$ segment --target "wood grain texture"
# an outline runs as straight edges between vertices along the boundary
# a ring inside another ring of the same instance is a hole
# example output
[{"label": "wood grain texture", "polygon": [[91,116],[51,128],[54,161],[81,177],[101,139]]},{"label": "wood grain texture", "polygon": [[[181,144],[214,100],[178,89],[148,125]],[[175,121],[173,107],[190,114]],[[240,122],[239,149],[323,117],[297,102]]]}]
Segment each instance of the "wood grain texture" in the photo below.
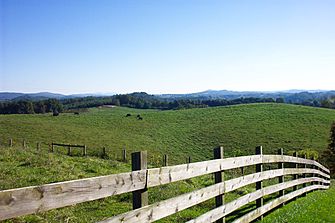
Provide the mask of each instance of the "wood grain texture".
[{"label": "wood grain texture", "polygon": [[263,155],[263,163],[268,163],[283,162],[290,163],[307,164],[316,166],[320,168],[327,173],[330,173],[329,169],[328,169],[316,161],[302,158],[285,155]]},{"label": "wood grain texture", "polygon": [[[272,194],[285,189],[289,188],[293,186],[298,185],[309,182],[318,181],[322,182],[326,180],[320,178],[312,177],[310,178],[302,178],[297,180],[285,182],[278,184],[266,187],[262,189],[245,195],[239,198],[224,205],[214,209],[198,217],[187,222],[188,223],[201,223],[214,222],[219,219],[227,215],[249,203],[255,201],[263,196]],[[261,215],[257,216],[258,217]]]},{"label": "wood grain texture", "polygon": [[172,198],[138,209],[129,212],[101,221],[101,223],[137,223],[152,222],[176,213],[183,210],[205,201],[209,199],[224,193],[224,183],[220,183],[188,193]]},{"label": "wood grain texture", "polygon": [[249,213],[234,221],[233,223],[248,223],[256,219],[260,216],[271,210],[276,207],[283,203],[288,201],[307,192],[318,189],[326,189],[330,188],[328,186],[320,185],[312,185],[292,192],[285,195],[269,202],[263,206],[250,212]]},{"label": "wood grain texture", "polygon": [[145,188],[146,180],[146,170],[142,171],[136,171],[125,173],[83,179],[57,183],[8,190],[0,191],[0,220],[2,220],[23,215],[40,212],[79,203],[98,199],[113,195],[120,194]]},{"label": "wood grain texture", "polygon": [[[227,181],[161,202],[153,205],[145,206],[144,214],[140,214],[133,219],[139,218],[143,215],[151,219],[161,219],[160,213],[166,216],[194,205],[216,196],[222,195],[222,193],[234,190],[249,184],[276,177],[293,174],[315,174],[328,179],[330,178],[326,168],[314,161],[295,157],[279,155],[252,155],[222,159],[218,159],[194,163],[143,170],[111,175],[57,183],[23,188],[0,191],[0,220],[48,210],[102,198],[118,194],[136,191],[151,187],[183,180],[203,175],[236,168],[264,163],[285,162],[299,163],[313,165],[321,170],[309,168],[291,168],[271,170],[247,175]],[[127,217],[133,214],[126,213],[121,216]]]},{"label": "wood grain texture", "polygon": [[68,147],[72,147],[85,148],[85,145],[70,144],[56,143],[52,143],[52,146],[59,146]]},{"label": "wood grain texture", "polygon": [[184,180],[203,175],[221,171],[257,164],[262,162],[262,157],[259,155],[254,155],[250,156],[245,156],[230,158],[222,159],[218,159],[207,161],[192,163],[166,167],[148,169],[148,187],[151,187],[170,183],[182,180]]},{"label": "wood grain texture", "polygon": [[305,159],[296,157],[280,155],[253,155],[251,156],[244,156],[231,158],[210,160],[211,161],[206,161],[180,165],[165,167],[149,169],[148,172],[148,187],[151,187],[188,179],[199,176],[212,173],[236,168],[259,164],[264,163],[272,163],[283,162],[294,163],[309,164],[317,166],[327,173],[330,171],[317,162],[312,160]]},{"label": "wood grain texture", "polygon": [[[256,182],[258,181],[272,178],[287,174],[303,173],[305,171],[317,171],[313,169],[297,169],[293,168],[291,169],[286,169],[270,170],[262,172],[251,174],[241,177],[233,179],[223,182],[204,188],[169,199],[138,209],[116,216],[107,219],[100,222],[105,223],[118,223],[125,222],[129,223],[142,222],[152,222],[176,213],[215,197],[221,194],[226,193]],[[296,181],[300,184],[304,183],[306,179],[311,179],[309,178],[301,178],[301,181]],[[316,180],[323,180],[320,178],[310,178]],[[287,185],[291,182],[288,180]],[[226,207],[224,205],[220,207]],[[266,190],[264,189],[259,191]],[[319,171],[318,172],[323,173]]]}]

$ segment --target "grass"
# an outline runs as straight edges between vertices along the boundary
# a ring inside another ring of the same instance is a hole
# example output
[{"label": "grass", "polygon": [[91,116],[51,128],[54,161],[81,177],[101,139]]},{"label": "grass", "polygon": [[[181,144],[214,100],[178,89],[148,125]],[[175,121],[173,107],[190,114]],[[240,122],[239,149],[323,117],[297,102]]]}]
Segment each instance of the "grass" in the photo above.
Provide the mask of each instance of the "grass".
[{"label": "grass", "polygon": [[[111,174],[119,172],[127,172],[131,170],[130,164],[117,161],[102,159],[94,157],[70,157],[66,155],[42,151],[38,152],[34,149],[28,149],[0,147],[0,190],[37,185],[68,180]],[[131,210],[131,193],[128,193],[94,201],[82,203],[81,204],[17,218],[5,221],[18,223],[25,222],[95,222],[103,219],[109,217],[126,212]],[[149,202],[152,203],[173,197],[177,195],[189,192],[199,188],[213,184],[213,180],[211,176],[204,176],[185,181],[170,184],[149,189]],[[159,222],[183,222],[210,209],[214,203],[213,199],[209,201],[162,220]]]},{"label": "grass", "polygon": [[[55,117],[49,114],[39,115],[0,115],[0,136],[1,140],[0,153],[0,190],[62,181],[129,171],[131,168],[129,163],[120,162],[122,147],[127,148],[128,156],[131,151],[148,150],[149,160],[149,167],[161,166],[162,154],[169,154],[169,164],[185,163],[187,156],[192,156],[192,161],[208,160],[212,158],[213,148],[220,144],[224,146],[226,157],[247,154],[253,154],[255,146],[263,145],[265,153],[274,153],[279,147],[283,147],[287,151],[301,148],[321,151],[326,148],[330,125],[335,119],[335,110],[324,109],[282,104],[254,104],[225,107],[171,111],[141,110],[125,108],[95,108],[79,115],[65,114]],[[131,210],[131,193],[117,196],[50,211],[6,221],[8,222],[94,222],[121,213]],[[149,199],[150,203],[162,200],[203,187],[214,183],[210,175],[149,189]],[[184,222],[197,216],[213,208],[214,204],[214,198],[206,202],[164,219],[158,222]],[[78,144],[87,144],[89,157],[81,157],[78,150],[74,156],[66,156],[66,148],[57,148],[57,153],[49,153],[47,144],[51,141]],[[227,194],[226,198],[227,202],[254,190],[253,185]],[[103,146],[107,147],[108,157],[104,159],[99,158],[99,154]],[[6,148],[9,138],[14,138],[14,148]],[[29,148],[24,150],[21,145],[23,139],[27,140]],[[41,152],[36,150],[36,142],[43,142]],[[233,171],[225,175],[230,178],[237,175],[238,171]],[[236,218],[241,212],[230,215],[229,220]],[[136,119],[136,114],[140,114],[144,119],[140,121]],[[250,204],[244,211],[252,208],[254,204]],[[127,113],[131,113],[132,117],[125,117]]]},{"label": "grass", "polygon": [[335,188],[334,181],[332,181],[330,189],[323,191],[317,191],[310,193],[305,197],[299,197],[296,201],[288,203],[282,208],[277,209],[265,217],[264,216],[263,223],[282,223],[286,222],[305,223],[326,223],[335,222]]},{"label": "grass", "polygon": [[[13,138],[15,143],[19,146],[24,138],[31,147],[35,147],[38,141],[49,143],[53,141],[58,142],[84,144],[88,145],[88,153],[92,155],[98,153],[104,145],[111,156],[120,156],[123,146],[129,152],[137,150],[148,150],[152,165],[160,165],[163,154],[168,154],[171,163],[183,163],[189,155],[193,161],[206,160],[212,158],[212,149],[218,145],[224,145],[226,156],[231,156],[254,153],[255,146],[262,145],[265,153],[273,153],[277,148],[282,147],[287,151],[300,148],[321,151],[326,147],[331,123],[335,120],[335,111],[333,110],[282,104],[253,104],[224,107],[170,111],[140,110],[125,108],[100,108],[91,109],[86,113],[82,113],[78,116],[71,114],[62,114],[58,117],[53,117],[49,114],[41,115],[0,115],[0,137],[3,143],[7,143],[9,138]],[[141,114],[144,120],[136,120],[136,114]],[[130,117],[124,117],[128,113],[134,114]]]}]

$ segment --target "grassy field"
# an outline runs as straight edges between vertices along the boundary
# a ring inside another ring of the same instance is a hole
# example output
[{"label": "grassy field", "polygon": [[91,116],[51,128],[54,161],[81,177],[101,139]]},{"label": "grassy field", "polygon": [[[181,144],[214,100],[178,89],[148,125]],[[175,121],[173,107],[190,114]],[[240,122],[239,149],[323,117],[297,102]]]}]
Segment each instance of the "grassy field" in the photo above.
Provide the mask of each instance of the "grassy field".
[{"label": "grassy field", "polygon": [[[13,138],[17,144],[21,144],[22,140],[26,139],[31,146],[35,147],[38,141],[49,143],[53,141],[83,144],[88,144],[88,154],[94,154],[105,146],[112,156],[119,155],[124,146],[128,151],[143,150],[148,150],[154,164],[159,163],[163,154],[168,154],[172,163],[182,163],[190,155],[194,161],[205,160],[212,158],[212,149],[218,145],[223,145],[228,156],[253,153],[255,145],[263,145],[265,154],[273,152],[281,146],[287,151],[295,149],[312,149],[320,151],[326,148],[330,125],[335,119],[335,110],[280,104],[254,104],[223,107],[170,111],[140,110],[125,108],[95,108],[79,115],[63,114],[57,117],[53,117],[49,114],[41,115],[0,115],[0,137],[3,143],[7,143],[9,138]],[[136,114],[141,114],[143,120],[136,120]],[[132,113],[132,117],[124,117],[128,113]]]},{"label": "grassy field", "polygon": [[332,180],[330,189],[325,191],[317,191],[310,193],[305,197],[298,198],[296,201],[288,203],[282,208],[280,208],[269,214],[268,216],[264,217],[263,222],[268,223],[282,223],[287,222],[304,223],[308,222],[319,223],[326,223],[335,222],[335,188],[334,181]]},{"label": "grassy field", "polygon": [[[0,146],[0,190],[82,178],[130,171],[131,167],[129,163],[120,162],[121,148],[126,147],[128,152],[139,150],[148,150],[150,166],[161,166],[162,154],[168,154],[171,164],[184,163],[187,156],[192,156],[192,161],[207,160],[212,158],[212,149],[220,144],[224,146],[227,156],[232,156],[254,153],[254,146],[263,145],[265,153],[271,153],[281,146],[287,151],[295,149],[313,149],[320,151],[326,148],[330,125],[335,119],[335,110],[280,104],[254,104],[225,107],[171,111],[141,110],[125,108],[95,108],[79,115],[63,114],[57,117],[53,117],[49,114],[41,115],[0,115],[0,135],[2,146]],[[15,219],[7,222],[94,222],[110,216],[124,212],[131,209],[131,194],[126,194],[118,196],[59,209]],[[214,183],[211,176],[202,177],[150,189],[149,194],[150,203],[165,199]],[[55,153],[49,153],[47,145],[43,144],[41,152],[36,151],[36,142],[50,143],[50,141],[88,145],[88,157],[72,156],[67,156],[65,148],[59,150]],[[184,222],[207,211],[213,207],[214,199],[160,221],[161,222]],[[227,201],[254,190],[253,186],[240,189],[227,195]],[[109,157],[105,159],[98,158],[98,153],[103,146],[107,146]],[[14,148],[5,147],[9,138],[14,138]],[[27,140],[29,148],[24,151],[20,145],[23,139]],[[238,212],[227,218],[230,220],[238,217]],[[141,114],[143,120],[136,120],[136,114]],[[236,175],[238,172],[231,172],[227,176]],[[131,113],[132,117],[125,117],[127,113]],[[246,207],[252,208],[253,204]]]}]

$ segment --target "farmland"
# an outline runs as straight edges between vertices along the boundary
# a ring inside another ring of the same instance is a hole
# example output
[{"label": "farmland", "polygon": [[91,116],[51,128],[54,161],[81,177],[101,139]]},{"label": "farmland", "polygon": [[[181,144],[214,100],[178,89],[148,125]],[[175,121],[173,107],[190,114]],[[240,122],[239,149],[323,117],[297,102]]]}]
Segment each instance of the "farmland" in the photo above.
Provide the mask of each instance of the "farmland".
[{"label": "farmland", "polygon": [[[335,110],[280,104],[254,104],[225,107],[169,111],[141,110],[118,107],[114,108],[95,108],[79,115],[65,113],[55,117],[49,114],[41,115],[0,115],[0,135],[2,145],[0,151],[1,162],[0,171],[0,189],[5,189],[42,184],[129,171],[131,168],[129,163],[120,162],[121,149],[126,147],[128,154],[132,151],[147,150],[149,155],[149,166],[161,166],[162,154],[169,154],[170,164],[185,163],[186,157],[191,156],[193,161],[207,160],[212,158],[213,148],[220,144],[224,146],[227,157],[240,155],[253,154],[255,146],[263,145],[265,153],[273,153],[282,146],[287,152],[296,149],[312,149],[320,152],[326,148],[330,125],[335,119]],[[84,203],[78,205],[19,218],[12,222],[91,222],[126,211],[131,209],[130,194],[126,194],[115,197]],[[209,176],[176,183],[152,189],[149,194],[149,203],[175,196],[177,191],[182,193],[212,184],[214,180]],[[55,153],[48,152],[48,146],[43,143],[40,151],[36,151],[36,142],[49,143],[53,141],[69,143],[86,144],[88,148],[88,157],[81,157],[78,153],[73,156],[67,156],[64,149],[56,149]],[[183,222],[209,210],[213,205],[213,199],[202,204],[163,220],[160,222]],[[228,195],[226,200],[230,200],[239,195],[244,194],[254,189],[249,187]],[[104,159],[98,157],[102,147],[106,147],[109,157]],[[9,137],[14,139],[14,148],[7,148]],[[21,143],[24,138],[27,142],[29,149],[22,149]],[[136,118],[137,114],[141,115],[143,121]],[[125,116],[131,114],[130,118]]]},{"label": "farmland", "polygon": [[[65,113],[53,118],[50,114],[40,115],[0,115],[0,136],[3,143],[7,143],[9,138],[13,138],[15,144],[20,144],[24,138],[29,145],[35,147],[37,142],[51,143],[52,141],[70,143],[87,144],[89,153],[93,154],[105,146],[111,154],[120,154],[121,149],[125,147],[129,151],[148,150],[149,154],[157,156],[168,154],[172,162],[184,162],[187,156],[191,156],[194,161],[204,160],[212,158],[212,149],[219,144],[223,146],[227,155],[232,156],[252,153],[256,145],[263,145],[266,154],[274,151],[281,146],[287,151],[295,149],[310,149],[321,151],[326,148],[330,125],[335,119],[335,110],[280,104],[254,104],[225,107],[169,111],[141,110],[118,107],[119,108],[95,108],[77,116],[70,113]],[[137,113],[142,116],[143,120],[136,120]],[[133,115],[130,117],[124,117],[129,113]]]}]

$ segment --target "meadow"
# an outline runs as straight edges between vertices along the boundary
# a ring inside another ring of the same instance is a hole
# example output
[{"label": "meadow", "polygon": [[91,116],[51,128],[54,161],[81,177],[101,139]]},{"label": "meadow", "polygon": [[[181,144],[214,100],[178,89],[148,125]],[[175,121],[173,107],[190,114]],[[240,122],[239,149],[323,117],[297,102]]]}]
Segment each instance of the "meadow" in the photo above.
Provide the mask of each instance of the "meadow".
[{"label": "meadow", "polygon": [[[219,145],[224,146],[226,157],[253,154],[256,146],[261,144],[264,148],[264,153],[273,153],[280,147],[285,148],[286,152],[302,149],[311,149],[321,152],[327,147],[330,125],[335,119],[335,110],[280,104],[254,104],[225,107],[168,111],[130,109],[121,107],[111,108],[94,108],[79,115],[64,113],[56,117],[49,114],[23,115],[0,115],[0,136],[2,144],[0,148],[0,190],[62,181],[129,171],[131,167],[129,162],[120,162],[121,149],[126,147],[128,154],[132,151],[147,150],[149,157],[149,167],[161,166],[162,154],[169,154],[170,164],[184,163],[188,156],[192,156],[192,162],[196,161],[212,159],[213,148]],[[72,206],[6,221],[8,222],[93,222],[131,209],[131,193],[118,196],[80,204]],[[213,184],[213,176],[206,176],[154,188],[149,190],[149,199],[150,203],[161,200],[202,187]],[[215,201],[212,199],[207,202],[174,215],[158,222],[184,222],[207,211],[213,207]],[[56,149],[56,153],[50,153],[48,145],[51,141],[78,144],[86,144],[88,148],[88,156],[84,158],[80,155],[66,156],[66,149]],[[226,195],[227,201],[254,190],[254,187],[247,187]],[[264,218],[279,222],[286,222],[279,217],[283,215],[274,213]],[[102,147],[107,147],[108,156],[103,159],[98,157]],[[319,199],[332,202],[312,193],[307,198]],[[14,138],[14,147],[8,148],[8,138]],[[27,140],[28,148],[23,150],[21,143],[23,139]],[[37,151],[36,142],[43,142],[41,150]],[[234,213],[227,220],[235,219],[240,214]],[[226,177],[239,174],[239,172],[230,172]],[[142,116],[143,120],[136,120],[137,113]],[[246,209],[251,208],[255,204],[250,204]],[[288,212],[292,210],[285,207]],[[130,117],[125,116],[132,113]],[[332,195],[331,189],[328,193]]]},{"label": "meadow", "polygon": [[[87,145],[89,154],[93,154],[105,147],[112,156],[119,155],[123,147],[130,151],[148,150],[148,154],[159,159],[164,154],[168,154],[172,163],[183,163],[189,155],[193,161],[212,159],[212,151],[215,146],[222,145],[227,156],[232,156],[254,153],[254,148],[259,145],[263,146],[264,153],[272,153],[282,146],[287,151],[303,149],[309,149],[321,151],[326,148],[331,123],[335,120],[335,110],[280,104],[253,104],[235,106],[197,109],[161,111],[155,110],[142,110],[119,107],[115,108],[93,108],[87,112],[76,115],[69,113],[64,113],[57,117],[53,117],[49,114],[23,115],[0,115],[0,138],[3,144],[8,144],[9,138],[13,138],[15,144],[20,145],[23,139],[27,140],[28,145],[35,147],[37,142],[51,143],[58,142]],[[143,120],[136,120],[137,113],[142,116]],[[133,115],[126,117],[128,113]]]}]

